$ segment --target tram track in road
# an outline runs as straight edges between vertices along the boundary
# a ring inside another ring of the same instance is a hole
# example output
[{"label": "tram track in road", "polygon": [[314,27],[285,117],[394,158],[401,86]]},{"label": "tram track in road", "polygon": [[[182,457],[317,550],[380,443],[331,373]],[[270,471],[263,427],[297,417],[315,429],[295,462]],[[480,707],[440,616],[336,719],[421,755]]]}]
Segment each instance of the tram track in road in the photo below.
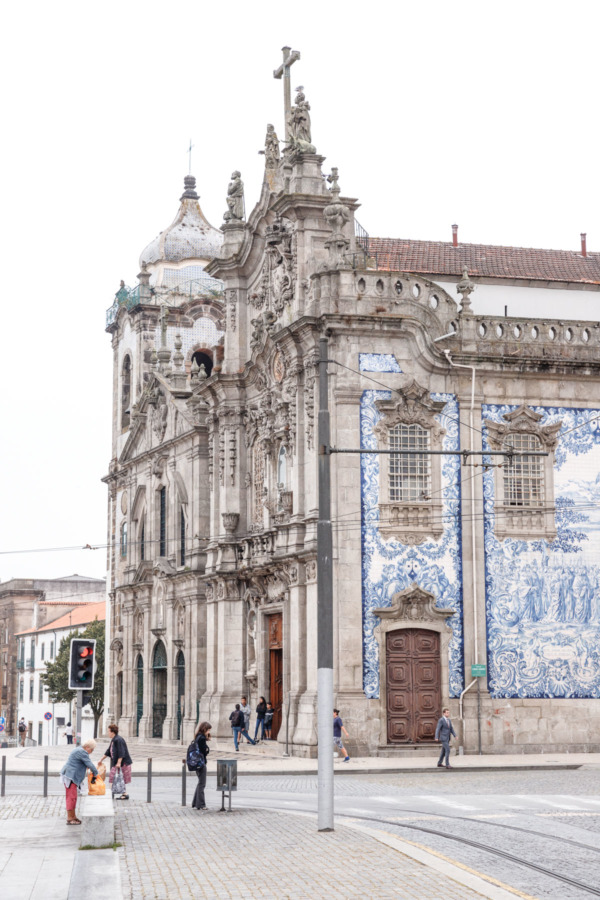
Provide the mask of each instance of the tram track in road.
[{"label": "tram track in road", "polygon": [[[492,827],[502,828],[560,842],[562,845],[567,844],[577,848],[596,853],[600,853],[600,846],[596,846],[578,841],[571,838],[567,838],[556,835],[550,833],[537,831],[533,829],[528,829],[521,826],[511,825],[503,822],[487,820],[478,816],[476,820],[479,823],[488,825]],[[454,821],[473,823],[475,817],[471,818],[464,816],[460,816],[441,813],[426,813],[421,810],[415,810],[403,808],[402,813],[414,814],[422,818],[439,818]]]},{"label": "tram track in road", "polygon": [[[600,888],[590,885],[568,876],[554,871],[537,863],[496,847],[458,835],[449,833],[442,830],[397,821],[390,819],[361,815],[347,812],[336,815],[339,820],[346,818],[353,821],[364,821],[422,833],[471,847],[512,863],[529,869],[539,874],[594,896],[600,897]],[[505,826],[546,839],[553,836],[536,831],[515,826]],[[598,852],[597,848],[593,848],[575,841],[567,841],[587,851],[591,850]],[[439,818],[457,819],[464,822],[473,822],[465,817],[443,816]],[[489,822],[490,825],[503,824]],[[555,837],[564,843],[563,839]],[[410,812],[408,809],[402,812]],[[418,815],[424,815],[421,811]]]}]

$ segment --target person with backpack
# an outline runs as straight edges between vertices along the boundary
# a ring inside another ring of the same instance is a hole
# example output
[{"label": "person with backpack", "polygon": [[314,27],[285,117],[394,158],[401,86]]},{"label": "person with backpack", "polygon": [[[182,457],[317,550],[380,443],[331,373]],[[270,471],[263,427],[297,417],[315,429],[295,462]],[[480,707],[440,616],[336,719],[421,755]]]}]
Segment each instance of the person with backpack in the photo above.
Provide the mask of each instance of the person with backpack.
[{"label": "person with backpack", "polygon": [[26,740],[27,734],[27,727],[24,716],[19,720],[18,729],[19,740],[22,747],[25,747]]},{"label": "person with backpack", "polygon": [[[210,751],[207,742],[211,740],[211,725],[208,721],[204,721],[197,726],[192,744],[188,749],[187,763],[189,769],[191,764],[195,766],[198,782],[192,803],[192,808],[203,811],[207,810],[205,799],[205,792],[207,773],[207,756]],[[195,746],[196,753],[193,752]]]},{"label": "person with backpack", "polygon": [[256,740],[258,735],[259,727],[261,727],[261,735],[260,740],[265,740],[265,716],[267,709],[267,704],[265,698],[261,696],[258,704],[256,710],[257,719],[256,723],[254,739]]},{"label": "person with backpack", "polygon": [[241,735],[247,739],[247,741],[253,745],[256,743],[249,735],[245,725],[245,718],[239,703],[235,705],[235,710],[231,713],[229,717],[232,726],[235,750],[237,752],[239,751],[238,742],[239,736]]}]

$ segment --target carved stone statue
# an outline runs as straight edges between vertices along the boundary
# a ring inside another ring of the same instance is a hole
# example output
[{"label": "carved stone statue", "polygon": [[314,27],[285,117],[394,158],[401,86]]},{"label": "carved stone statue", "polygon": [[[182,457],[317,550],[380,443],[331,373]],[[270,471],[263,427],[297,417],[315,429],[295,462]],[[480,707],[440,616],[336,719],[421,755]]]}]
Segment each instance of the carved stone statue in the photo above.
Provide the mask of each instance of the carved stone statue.
[{"label": "carved stone statue", "polygon": [[229,184],[227,194],[227,201],[228,209],[224,215],[224,221],[229,222],[244,221],[244,187],[239,171],[234,171],[231,176],[232,180]]},{"label": "carved stone statue", "polygon": [[280,154],[279,141],[272,124],[268,124],[265,140],[265,164],[266,168],[276,168],[280,159]]},{"label": "carved stone statue", "polygon": [[303,91],[299,89],[296,98],[296,105],[291,108],[289,115],[288,123],[291,147],[298,151],[308,153],[315,153],[316,149],[311,142],[311,131],[310,104],[306,100]]}]

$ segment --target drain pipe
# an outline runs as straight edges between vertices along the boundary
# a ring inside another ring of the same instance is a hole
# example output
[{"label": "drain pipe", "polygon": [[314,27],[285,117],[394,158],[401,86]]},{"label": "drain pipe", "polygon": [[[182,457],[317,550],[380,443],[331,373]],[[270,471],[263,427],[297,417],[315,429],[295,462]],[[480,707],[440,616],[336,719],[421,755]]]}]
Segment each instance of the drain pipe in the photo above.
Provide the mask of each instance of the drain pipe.
[{"label": "drain pipe", "polygon": [[[478,577],[476,545],[474,484],[471,483],[471,528],[472,550],[472,577],[474,632],[474,653],[476,662],[479,662],[478,619]],[[454,363],[448,350],[443,350],[444,354],[450,366],[457,368],[466,368],[471,370],[471,397],[469,418],[470,434],[470,450],[474,451],[474,433],[475,379],[477,370],[475,366]],[[461,693],[459,703],[462,732],[464,741],[463,696],[476,682],[478,691],[478,754],[482,755],[481,738],[481,711],[479,678],[475,678]]]}]

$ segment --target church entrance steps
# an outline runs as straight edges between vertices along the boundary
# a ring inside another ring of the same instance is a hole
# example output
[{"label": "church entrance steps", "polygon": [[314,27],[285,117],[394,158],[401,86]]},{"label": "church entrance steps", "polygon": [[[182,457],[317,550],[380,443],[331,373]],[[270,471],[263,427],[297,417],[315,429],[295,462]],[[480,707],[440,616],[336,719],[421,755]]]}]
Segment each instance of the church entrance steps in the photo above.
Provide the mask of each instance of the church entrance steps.
[{"label": "church entrance steps", "polygon": [[408,759],[418,757],[425,757],[432,758],[439,755],[442,745],[434,742],[428,742],[426,743],[410,743],[383,745],[379,746],[376,751],[376,756],[383,758],[391,758]]}]

